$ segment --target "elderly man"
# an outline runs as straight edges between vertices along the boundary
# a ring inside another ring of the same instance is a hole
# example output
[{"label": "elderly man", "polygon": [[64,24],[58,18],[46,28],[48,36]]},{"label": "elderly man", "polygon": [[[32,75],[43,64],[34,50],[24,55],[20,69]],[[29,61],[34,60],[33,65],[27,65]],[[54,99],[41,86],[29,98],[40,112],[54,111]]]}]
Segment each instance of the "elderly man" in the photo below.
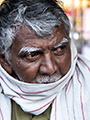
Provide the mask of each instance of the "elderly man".
[{"label": "elderly man", "polygon": [[53,0],[6,0],[0,7],[0,120],[90,120],[90,62],[78,54],[75,46],[72,40],[71,41],[69,35],[70,29],[70,24],[68,18],[61,7],[59,6],[57,1]]}]

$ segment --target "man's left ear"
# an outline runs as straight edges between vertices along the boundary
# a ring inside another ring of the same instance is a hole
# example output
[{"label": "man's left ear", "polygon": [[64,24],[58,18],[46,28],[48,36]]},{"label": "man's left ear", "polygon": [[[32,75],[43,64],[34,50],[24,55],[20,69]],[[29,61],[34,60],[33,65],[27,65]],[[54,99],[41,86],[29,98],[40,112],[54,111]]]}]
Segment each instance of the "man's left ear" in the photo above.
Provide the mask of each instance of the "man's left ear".
[{"label": "man's left ear", "polygon": [[0,52],[0,63],[3,68],[8,74],[12,74],[12,69],[10,65],[7,60],[6,60],[4,55]]}]

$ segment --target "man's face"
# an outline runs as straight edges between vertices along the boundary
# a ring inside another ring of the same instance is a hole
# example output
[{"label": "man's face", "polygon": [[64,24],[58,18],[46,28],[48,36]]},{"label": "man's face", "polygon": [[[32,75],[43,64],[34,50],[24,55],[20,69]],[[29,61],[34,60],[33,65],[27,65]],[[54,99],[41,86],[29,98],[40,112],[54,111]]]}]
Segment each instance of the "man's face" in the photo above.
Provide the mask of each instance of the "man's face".
[{"label": "man's face", "polygon": [[58,80],[58,78],[63,77],[68,71],[70,67],[71,63],[71,54],[69,42],[63,26],[61,23],[60,27],[56,27],[51,35],[50,35],[46,37],[41,37],[37,36],[35,32],[30,28],[26,26],[21,27],[19,32],[18,32],[17,36],[14,41],[11,50],[11,65],[12,69],[17,77],[19,78],[19,80],[29,83],[49,83],[54,82]]}]

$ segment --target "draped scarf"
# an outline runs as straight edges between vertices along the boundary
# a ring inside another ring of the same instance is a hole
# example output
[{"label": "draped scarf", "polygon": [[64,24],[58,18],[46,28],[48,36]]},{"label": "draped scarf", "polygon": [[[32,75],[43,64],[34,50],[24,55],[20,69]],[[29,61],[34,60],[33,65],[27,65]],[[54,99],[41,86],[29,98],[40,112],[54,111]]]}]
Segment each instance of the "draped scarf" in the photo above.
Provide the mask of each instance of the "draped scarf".
[{"label": "draped scarf", "polygon": [[[51,115],[50,116],[50,120],[90,120],[90,62],[80,55],[78,54],[75,46],[72,40],[70,45],[71,49],[71,66],[68,72],[64,77],[57,81],[53,83],[45,84],[36,84],[26,83],[18,80],[9,75],[0,65],[0,120],[11,120],[11,99],[15,101],[23,110],[23,111],[36,115],[38,115],[42,113],[51,105],[52,105]],[[3,94],[2,92],[3,90]]]}]

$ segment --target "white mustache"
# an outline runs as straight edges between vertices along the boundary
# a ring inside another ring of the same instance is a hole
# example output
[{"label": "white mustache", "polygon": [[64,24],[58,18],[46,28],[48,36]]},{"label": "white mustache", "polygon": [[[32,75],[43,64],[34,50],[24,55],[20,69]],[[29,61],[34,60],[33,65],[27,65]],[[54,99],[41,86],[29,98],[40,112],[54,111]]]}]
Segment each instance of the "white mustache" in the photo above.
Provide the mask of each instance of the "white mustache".
[{"label": "white mustache", "polygon": [[63,76],[61,75],[57,76],[46,76],[39,78],[38,78],[34,80],[36,84],[37,83],[41,83],[39,84],[45,83],[43,84],[48,83],[52,83],[57,81]]}]

